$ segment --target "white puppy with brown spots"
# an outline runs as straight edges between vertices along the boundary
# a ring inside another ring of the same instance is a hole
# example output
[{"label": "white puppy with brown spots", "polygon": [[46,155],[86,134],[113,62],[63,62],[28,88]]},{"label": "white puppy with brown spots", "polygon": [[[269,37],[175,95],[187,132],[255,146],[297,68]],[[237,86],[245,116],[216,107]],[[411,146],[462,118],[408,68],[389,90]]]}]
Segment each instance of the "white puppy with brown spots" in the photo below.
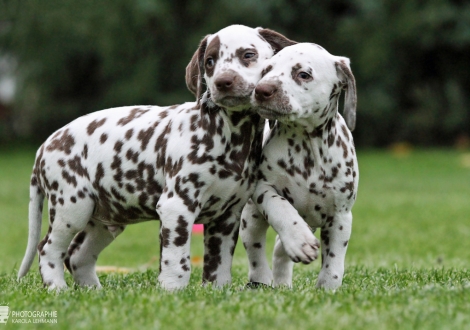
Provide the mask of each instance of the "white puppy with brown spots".
[{"label": "white puppy with brown spots", "polygon": [[[198,96],[198,101],[168,107],[146,106],[124,107],[99,111],[76,119],[50,136],[40,148],[37,154],[30,185],[29,236],[27,250],[18,274],[19,279],[28,272],[37,250],[39,254],[39,267],[43,282],[50,289],[67,288],[62,263],[66,264],[78,285],[101,287],[95,271],[95,264],[100,253],[108,245],[130,224],[155,219],[161,220],[160,241],[160,274],[158,279],[162,287],[171,290],[186,287],[190,277],[190,234],[193,223],[204,223],[204,241],[205,247],[203,281],[220,286],[231,282],[231,264],[238,233],[240,213],[254,189],[264,123],[250,104],[250,97],[264,67],[263,63],[291,41],[276,32],[266,29],[232,25],[204,38],[187,68],[187,86]],[[47,197],[49,214],[49,230],[44,239],[40,240],[43,201]]]},{"label": "white puppy with brown spots", "polygon": [[[264,118],[278,121],[265,137],[258,183],[251,201],[246,206],[242,215],[241,236],[249,258],[249,279],[252,284],[260,283],[270,285],[274,279],[274,285],[292,285],[293,262],[309,263],[316,259],[320,245],[312,231],[321,227],[322,265],[316,287],[336,290],[342,283],[345,256],[351,232],[352,218],[351,210],[356,198],[358,183],[358,168],[351,131],[355,126],[356,100],[355,80],[350,68],[349,58],[333,56],[319,45],[308,43],[303,43],[287,47],[265,63],[264,77],[258,82],[252,97],[253,104]],[[278,234],[274,250],[272,273],[265,256],[266,232],[270,224]],[[345,90],[344,119],[338,112],[338,101],[342,90]]]}]

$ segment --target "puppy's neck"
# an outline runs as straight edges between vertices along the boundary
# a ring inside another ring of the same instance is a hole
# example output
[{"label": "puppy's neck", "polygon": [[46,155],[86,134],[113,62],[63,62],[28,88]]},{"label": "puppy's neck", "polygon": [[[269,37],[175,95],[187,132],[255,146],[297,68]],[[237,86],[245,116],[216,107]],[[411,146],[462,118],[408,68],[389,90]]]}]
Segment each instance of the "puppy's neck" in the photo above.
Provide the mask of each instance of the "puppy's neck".
[{"label": "puppy's neck", "polygon": [[200,106],[202,114],[203,113],[210,113],[217,112],[217,111],[222,108],[220,107],[214,103],[212,99],[209,91],[206,91],[197,102],[197,105]]},{"label": "puppy's neck", "polygon": [[236,131],[239,126],[248,121],[249,122],[256,126],[259,126],[258,130],[262,131],[263,126],[261,122],[261,118],[251,106],[250,106],[245,109],[236,109],[236,111],[231,111],[234,109],[229,109],[225,107],[222,107],[214,103],[212,99],[209,91],[206,91],[198,102],[201,112],[201,117],[208,116],[212,117],[215,116],[221,116],[232,131],[234,128]]},{"label": "puppy's neck", "polygon": [[331,148],[336,142],[335,137],[337,134],[337,130],[340,129],[338,124],[340,115],[338,114],[337,105],[334,107],[335,111],[329,111],[324,117],[325,120],[318,125],[305,125],[305,123],[292,122],[286,123],[277,122],[272,131],[269,140],[275,136],[282,136],[283,139],[292,140],[291,145],[297,145],[309,150],[313,157],[314,163],[319,164],[330,161],[329,152]]}]

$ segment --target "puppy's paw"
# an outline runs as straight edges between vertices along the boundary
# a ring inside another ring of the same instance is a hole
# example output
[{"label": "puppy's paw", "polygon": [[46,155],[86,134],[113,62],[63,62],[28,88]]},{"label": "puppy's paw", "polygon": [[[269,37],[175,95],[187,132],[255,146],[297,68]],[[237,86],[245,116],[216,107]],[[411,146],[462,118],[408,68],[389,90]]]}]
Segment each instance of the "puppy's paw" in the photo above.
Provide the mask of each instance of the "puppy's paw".
[{"label": "puppy's paw", "polygon": [[301,262],[305,264],[308,264],[317,259],[319,254],[320,244],[319,240],[315,237],[307,225],[306,223],[305,226],[297,226],[298,230],[296,232],[286,236],[281,237],[281,241],[286,252],[289,257],[296,263]]}]

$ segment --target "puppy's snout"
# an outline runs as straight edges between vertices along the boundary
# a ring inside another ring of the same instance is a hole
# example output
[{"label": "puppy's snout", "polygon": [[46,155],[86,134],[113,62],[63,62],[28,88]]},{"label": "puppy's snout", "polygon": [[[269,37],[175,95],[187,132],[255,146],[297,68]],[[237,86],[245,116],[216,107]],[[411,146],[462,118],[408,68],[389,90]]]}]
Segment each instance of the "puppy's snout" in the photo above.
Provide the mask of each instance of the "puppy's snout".
[{"label": "puppy's snout", "polygon": [[218,91],[225,92],[227,92],[231,90],[233,86],[234,82],[234,77],[233,75],[225,74],[217,78],[215,82],[215,85]]},{"label": "puppy's snout", "polygon": [[272,98],[277,90],[277,88],[275,85],[267,84],[260,84],[262,85],[258,85],[255,89],[255,96],[256,100],[261,101],[266,101]]}]

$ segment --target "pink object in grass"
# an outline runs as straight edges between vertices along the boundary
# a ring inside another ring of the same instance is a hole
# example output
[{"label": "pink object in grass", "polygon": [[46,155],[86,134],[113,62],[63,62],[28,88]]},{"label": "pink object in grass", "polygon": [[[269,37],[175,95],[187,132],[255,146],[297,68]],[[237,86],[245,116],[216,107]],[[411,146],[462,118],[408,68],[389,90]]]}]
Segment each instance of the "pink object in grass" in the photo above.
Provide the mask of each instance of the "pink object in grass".
[{"label": "pink object in grass", "polygon": [[203,224],[195,224],[194,223],[192,232],[196,234],[200,234],[204,232],[204,228]]}]

